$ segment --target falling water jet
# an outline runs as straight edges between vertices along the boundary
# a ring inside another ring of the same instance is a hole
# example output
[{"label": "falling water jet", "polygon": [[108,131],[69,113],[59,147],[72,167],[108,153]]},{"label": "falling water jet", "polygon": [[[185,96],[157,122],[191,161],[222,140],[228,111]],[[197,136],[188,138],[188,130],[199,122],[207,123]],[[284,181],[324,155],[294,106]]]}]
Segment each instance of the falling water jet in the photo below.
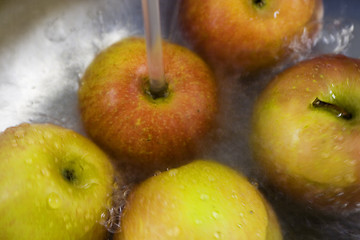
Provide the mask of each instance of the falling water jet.
[{"label": "falling water jet", "polygon": [[147,55],[147,59],[149,75],[150,88],[149,90],[151,95],[155,98],[162,97],[166,95],[167,89],[167,84],[165,80],[164,75],[162,53],[162,42],[160,22],[159,5],[159,0],[142,0],[143,15],[144,19],[145,34]]}]

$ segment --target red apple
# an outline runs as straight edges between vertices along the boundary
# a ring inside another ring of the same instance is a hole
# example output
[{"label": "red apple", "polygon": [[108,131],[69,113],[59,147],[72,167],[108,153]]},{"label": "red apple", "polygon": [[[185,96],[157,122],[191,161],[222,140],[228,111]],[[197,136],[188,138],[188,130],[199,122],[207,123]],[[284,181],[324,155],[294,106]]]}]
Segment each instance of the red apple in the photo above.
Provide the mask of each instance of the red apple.
[{"label": "red apple", "polygon": [[267,87],[260,96],[254,108],[252,141],[255,160],[260,162],[271,182],[285,193],[302,202],[323,210],[338,212],[345,210],[354,210],[359,208],[360,202],[360,84],[360,60],[337,55],[326,55],[302,62],[278,75]]},{"label": "red apple", "polygon": [[320,27],[319,20],[321,20],[323,13],[322,0],[221,0],[182,0],[180,7],[180,15],[182,27],[187,38],[199,53],[214,66],[222,65],[226,68],[250,71],[269,66],[288,56],[292,51],[288,46],[295,40],[297,40],[297,51],[306,45],[311,45]]},{"label": "red apple", "polygon": [[181,240],[194,239],[253,240],[257,239],[268,240],[278,240],[282,239],[281,231],[276,216],[271,207],[256,188],[250,184],[245,177],[233,170],[221,164],[211,161],[198,160],[184,166],[166,171],[148,179],[139,185],[130,193],[121,218],[121,231],[115,235],[114,240]]},{"label": "red apple", "polygon": [[116,43],[98,55],[91,64],[84,75],[79,92],[80,105],[83,122],[87,132],[95,142],[115,155],[119,160],[144,169],[158,170],[173,166],[184,160],[188,160],[196,150],[195,145],[211,128],[217,109],[217,91],[214,77],[208,66],[196,55],[183,47],[165,42],[163,44],[163,55],[165,78],[167,83],[167,87],[162,96],[157,97],[152,95],[149,89],[149,82],[145,41],[140,38],[129,38]]}]

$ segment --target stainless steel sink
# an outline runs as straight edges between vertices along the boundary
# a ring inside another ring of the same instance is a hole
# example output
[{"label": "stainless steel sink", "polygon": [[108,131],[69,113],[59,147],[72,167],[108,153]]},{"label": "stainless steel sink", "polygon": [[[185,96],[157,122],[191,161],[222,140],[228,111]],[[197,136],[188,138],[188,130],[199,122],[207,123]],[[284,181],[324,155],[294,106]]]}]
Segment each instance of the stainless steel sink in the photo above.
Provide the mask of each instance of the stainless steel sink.
[{"label": "stainless steel sink", "polygon": [[[140,0],[0,0],[0,131],[23,122],[49,122],[73,129],[85,135],[77,106],[77,92],[79,81],[86,67],[97,53],[119,39],[133,35],[143,35],[143,23]],[[220,141],[204,154],[225,163],[243,172],[251,178],[256,180],[256,170],[253,165],[248,145],[249,123],[253,102],[262,87],[270,80],[269,75],[259,75],[256,80],[228,79],[232,86],[230,90],[223,87],[220,126],[216,133]],[[360,221],[355,215],[345,219],[313,214],[309,211],[303,211],[284,206],[288,201],[277,193],[269,198],[279,215],[284,229],[285,239],[360,239]],[[310,56],[326,53],[341,53],[354,57],[360,57],[360,0],[324,0],[324,29],[322,35]],[[160,0],[163,37],[170,41],[186,45],[178,26],[177,17],[178,0]]]}]

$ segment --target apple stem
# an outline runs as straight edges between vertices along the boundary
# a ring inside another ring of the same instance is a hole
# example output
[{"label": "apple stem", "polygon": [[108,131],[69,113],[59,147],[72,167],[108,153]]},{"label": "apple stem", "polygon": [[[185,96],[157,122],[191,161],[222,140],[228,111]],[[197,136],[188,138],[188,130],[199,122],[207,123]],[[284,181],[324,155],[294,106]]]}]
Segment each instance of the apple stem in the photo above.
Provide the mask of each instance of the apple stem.
[{"label": "apple stem", "polygon": [[265,4],[265,0],[253,0],[253,2],[257,7],[262,8]]},{"label": "apple stem", "polygon": [[64,169],[62,172],[62,176],[65,177],[63,178],[69,182],[73,182],[74,181],[76,177],[75,175],[75,171],[73,170],[68,169]]},{"label": "apple stem", "polygon": [[162,42],[160,22],[159,4],[159,0],[142,0],[143,15],[144,19],[145,34],[147,55],[147,60],[149,72],[150,90],[150,95],[154,98],[165,97],[167,90],[167,84],[165,80],[164,73],[163,65],[162,46]]},{"label": "apple stem", "polygon": [[348,112],[343,108],[337,105],[330,103],[322,101],[318,98],[317,98],[313,101],[312,105],[313,107],[318,108],[322,108],[332,112],[336,114],[338,118],[343,118],[347,120],[351,119],[352,118],[352,114]]}]

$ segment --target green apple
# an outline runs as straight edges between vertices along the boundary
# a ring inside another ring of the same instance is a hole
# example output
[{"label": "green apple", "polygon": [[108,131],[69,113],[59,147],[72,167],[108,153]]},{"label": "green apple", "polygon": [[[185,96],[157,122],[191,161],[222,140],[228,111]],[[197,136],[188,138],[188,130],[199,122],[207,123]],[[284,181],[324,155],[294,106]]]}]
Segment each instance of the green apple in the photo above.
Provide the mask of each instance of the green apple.
[{"label": "green apple", "polygon": [[329,212],[336,212],[355,209],[359,207],[360,199],[360,144],[360,60],[338,55],[326,55],[302,62],[292,67],[275,77],[261,94],[255,106],[253,118],[252,145],[255,159],[262,165],[270,181],[281,190],[299,201]]},{"label": "green apple", "polygon": [[249,183],[246,178],[230,168],[213,161],[197,160],[186,165],[166,171],[148,179],[133,189],[128,198],[121,219],[121,231],[115,235],[114,240],[181,240],[194,239],[253,240],[257,239],[268,240],[277,240],[282,239],[281,231],[274,213],[270,206],[255,187]]},{"label": "green apple", "polygon": [[107,230],[104,226],[100,224],[101,214],[111,207],[111,203],[114,174],[113,168],[107,156],[89,140],[74,132],[54,125],[46,124],[22,124],[15,127],[9,128],[0,135],[0,225],[1,239],[5,240],[24,239],[49,239],[53,240],[80,239],[102,239],[106,236]]},{"label": "green apple", "polygon": [[186,37],[198,52],[208,61],[215,66],[223,65],[225,68],[252,71],[273,65],[291,54],[311,45],[321,27],[320,22],[323,15],[323,9],[322,0],[224,0],[220,1],[216,0],[182,0],[179,11],[181,24]]},{"label": "green apple", "polygon": [[150,92],[146,53],[146,45],[144,39],[132,37],[121,40],[99,54],[90,65],[83,76],[79,93],[79,99],[82,117],[85,128],[90,137],[101,146],[113,154],[120,162],[127,163],[146,170],[159,170],[176,165],[180,162],[189,159],[196,150],[196,143],[211,129],[217,109],[217,89],[213,74],[207,65],[195,54],[183,47],[166,42],[163,43],[163,57],[165,77],[168,86],[161,95],[155,96]]}]

